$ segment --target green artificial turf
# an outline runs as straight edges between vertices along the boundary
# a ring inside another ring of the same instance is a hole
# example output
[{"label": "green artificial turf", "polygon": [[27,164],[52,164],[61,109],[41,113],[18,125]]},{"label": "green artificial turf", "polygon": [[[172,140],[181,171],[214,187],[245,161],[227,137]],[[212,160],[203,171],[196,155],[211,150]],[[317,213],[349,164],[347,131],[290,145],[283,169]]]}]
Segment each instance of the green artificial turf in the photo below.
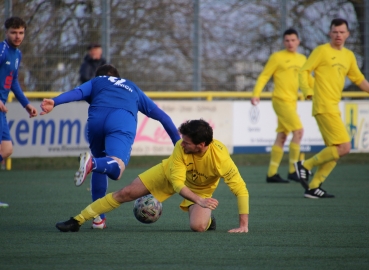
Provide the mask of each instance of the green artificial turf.
[{"label": "green artificial turf", "polygon": [[[119,208],[107,214],[107,230],[92,230],[90,221],[84,224],[78,233],[61,233],[55,227],[56,222],[66,220],[80,212],[91,201],[88,181],[80,187],[75,187],[73,181],[74,170],[22,170],[0,171],[0,200],[9,203],[9,208],[0,208],[0,269],[184,269],[368,269],[369,261],[369,176],[369,167],[365,164],[339,164],[326,181],[323,187],[337,198],[312,200],[303,198],[303,189],[299,183],[292,182],[288,184],[267,184],[265,180],[267,165],[241,166],[238,168],[247,184],[250,196],[249,234],[231,234],[226,231],[238,226],[238,216],[236,199],[222,180],[214,195],[220,203],[214,214],[217,220],[217,230],[203,233],[190,232],[187,213],[182,212],[178,206],[181,200],[180,195],[175,195],[163,203],[163,214],[155,224],[142,224],[135,220],[132,211],[133,202],[125,204]],[[109,181],[109,192],[114,191],[130,183],[143,168],[127,168],[120,181]],[[287,175],[287,168],[284,164],[280,169],[281,176]]]}]

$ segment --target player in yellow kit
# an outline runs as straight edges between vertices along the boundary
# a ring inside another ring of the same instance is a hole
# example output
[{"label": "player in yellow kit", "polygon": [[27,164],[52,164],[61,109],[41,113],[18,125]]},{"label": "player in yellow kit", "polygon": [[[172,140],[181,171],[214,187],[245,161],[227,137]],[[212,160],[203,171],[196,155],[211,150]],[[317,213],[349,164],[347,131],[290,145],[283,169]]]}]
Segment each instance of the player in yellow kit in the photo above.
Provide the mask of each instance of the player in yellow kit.
[{"label": "player in yellow kit", "polygon": [[[298,70],[302,67],[306,60],[305,56],[297,52],[298,47],[300,42],[297,31],[291,28],[285,31],[283,35],[283,42],[286,49],[273,53],[270,57],[263,71],[259,76],[253,91],[253,96],[250,103],[257,105],[260,100],[260,93],[272,76],[274,83],[274,88],[272,96],[272,101],[273,107],[278,119],[278,125],[276,130],[277,136],[271,151],[271,157],[266,180],[269,183],[289,183],[289,181],[282,178],[278,173],[278,169],[284,153],[283,148],[289,132],[293,134],[289,147],[289,172],[286,178],[300,182],[295,170],[294,163],[298,161],[300,153],[300,144],[303,134],[303,126],[297,113],[298,83]],[[313,79],[310,75],[309,83],[313,86]]]},{"label": "player in yellow kit", "polygon": [[78,215],[64,222],[57,223],[56,227],[62,232],[78,231],[82,224],[102,213],[106,213],[118,207],[123,203],[131,201],[151,193],[156,199],[162,202],[178,192],[184,199],[180,205],[181,210],[189,212],[190,228],[194,231],[201,232],[215,229],[215,220],[211,213],[218,205],[218,201],[211,197],[219,183],[220,178],[223,178],[233,194],[237,197],[239,217],[239,227],[229,230],[232,233],[248,233],[249,195],[246,185],[224,144],[217,140],[213,139],[213,131],[210,125],[203,120],[191,120],[182,124],[179,128],[182,138],[176,144],[171,156],[155,166],[141,174],[129,185],[94,202],[88,206]]},{"label": "player in yellow kit", "polygon": [[[323,183],[334,168],[339,158],[349,153],[351,149],[351,139],[340,116],[339,104],[344,86],[346,76],[363,91],[369,92],[369,84],[358,67],[356,59],[353,52],[344,47],[345,42],[349,35],[349,28],[346,20],[340,18],[332,20],[330,27],[330,43],[323,44],[314,49],[304,66],[301,69],[299,75],[300,87],[307,99],[313,99],[313,116],[315,117],[326,146],[322,151],[305,161],[300,161],[295,164],[298,175],[305,190],[304,198],[333,198],[334,195],[329,194],[321,188],[321,184]],[[310,87],[307,81],[307,77],[314,71],[315,83],[313,88]],[[316,172],[310,184],[308,172],[314,167],[318,167]]]}]

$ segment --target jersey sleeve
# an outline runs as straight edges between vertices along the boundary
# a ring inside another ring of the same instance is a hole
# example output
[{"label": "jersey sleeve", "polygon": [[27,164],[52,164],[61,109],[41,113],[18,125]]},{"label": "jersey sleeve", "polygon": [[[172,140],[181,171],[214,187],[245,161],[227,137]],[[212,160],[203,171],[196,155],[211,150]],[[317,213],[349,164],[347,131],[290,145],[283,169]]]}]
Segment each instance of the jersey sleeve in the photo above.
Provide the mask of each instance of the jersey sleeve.
[{"label": "jersey sleeve", "polygon": [[359,85],[365,78],[361,71],[360,70],[357,64],[356,58],[353,52],[350,52],[351,64],[347,74],[347,76],[354,84]]},{"label": "jersey sleeve", "polygon": [[[22,90],[18,81],[18,73],[19,67],[14,73],[12,82],[11,89],[13,92],[18,101],[20,102],[23,107],[27,106],[30,102],[29,101],[24,94]],[[22,56],[20,52],[19,54],[19,66],[21,61]]]},{"label": "jersey sleeve", "polygon": [[313,88],[314,82],[310,77],[312,73],[318,65],[321,57],[320,56],[322,51],[318,46],[318,48],[313,50],[313,51],[299,72],[299,86],[305,97],[314,95],[314,90]]},{"label": "jersey sleeve", "polygon": [[162,110],[157,106],[156,105],[147,115],[147,116],[160,122],[170,137],[172,141],[173,145],[177,144],[176,143],[180,138],[179,133],[171,118]]},{"label": "jersey sleeve", "polygon": [[61,94],[53,99],[54,101],[54,107],[59,105],[62,104],[71,102],[76,101],[82,100],[83,98],[83,94],[80,88],[76,88],[74,89],[69,91]]},{"label": "jersey sleeve", "polygon": [[169,180],[172,184],[173,188],[178,194],[185,185],[186,175],[186,165],[184,161],[180,144],[181,141],[178,141],[176,144],[172,154],[168,161],[169,171]]},{"label": "jersey sleeve", "polygon": [[138,105],[138,110],[142,113],[148,116],[153,109],[157,107],[157,106],[141,89],[136,86],[138,96],[139,100]]},{"label": "jersey sleeve", "polygon": [[277,68],[278,64],[277,58],[275,54],[272,54],[266,64],[263,70],[259,76],[257,80],[256,84],[253,90],[253,97],[259,97],[262,91],[267,83],[273,75]]},{"label": "jersey sleeve", "polygon": [[225,182],[227,184],[231,191],[237,198],[239,214],[249,214],[249,194],[244,181],[232,159],[230,157],[222,160],[221,167],[219,171]]}]

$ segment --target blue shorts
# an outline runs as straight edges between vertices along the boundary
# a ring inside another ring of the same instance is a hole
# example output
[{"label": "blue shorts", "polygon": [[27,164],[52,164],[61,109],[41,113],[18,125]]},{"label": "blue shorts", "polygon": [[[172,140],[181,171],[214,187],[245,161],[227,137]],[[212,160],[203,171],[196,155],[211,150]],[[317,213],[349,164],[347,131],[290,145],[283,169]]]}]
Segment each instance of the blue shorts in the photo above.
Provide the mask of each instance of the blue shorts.
[{"label": "blue shorts", "polygon": [[120,158],[124,163],[126,167],[129,163],[132,146],[136,135],[137,123],[136,119],[133,114],[123,109],[99,107],[89,107],[88,126],[88,138],[92,155],[96,157],[114,156]]},{"label": "blue shorts", "polygon": [[3,141],[9,141],[13,140],[11,138],[9,129],[6,117],[6,113],[2,112],[0,112],[0,144],[2,140]]}]

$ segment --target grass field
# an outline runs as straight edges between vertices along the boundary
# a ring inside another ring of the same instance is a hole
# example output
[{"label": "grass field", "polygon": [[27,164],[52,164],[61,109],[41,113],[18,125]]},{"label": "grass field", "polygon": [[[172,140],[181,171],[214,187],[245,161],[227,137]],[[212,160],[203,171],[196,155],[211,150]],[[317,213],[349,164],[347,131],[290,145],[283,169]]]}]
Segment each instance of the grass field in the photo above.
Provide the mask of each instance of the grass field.
[{"label": "grass field", "polygon": [[[70,169],[41,169],[33,170],[30,164],[27,170],[15,169],[11,171],[0,171],[0,200],[10,204],[9,208],[4,209],[0,208],[0,269],[185,269],[369,269],[369,176],[368,155],[355,155],[338,165],[323,187],[337,197],[333,199],[319,200],[304,199],[302,187],[298,183],[282,184],[267,184],[264,179],[267,168],[267,156],[234,157],[245,180],[250,193],[250,221],[248,234],[230,234],[226,231],[239,225],[236,200],[222,180],[214,196],[220,203],[214,213],[217,219],[217,230],[203,233],[190,232],[187,214],[179,210],[180,196],[175,195],[163,203],[163,215],[156,223],[148,225],[137,222],[132,213],[132,203],[126,204],[107,214],[107,230],[90,230],[91,222],[84,224],[78,233],[60,233],[55,227],[56,222],[68,219],[81,211],[91,201],[88,182],[78,188],[74,186],[72,178],[74,171]],[[133,162],[119,182],[109,181],[109,191],[113,191],[128,184],[143,168],[138,161],[135,167]],[[283,177],[287,174],[287,168],[285,164],[279,169]],[[13,169],[20,164],[13,160]]]}]

